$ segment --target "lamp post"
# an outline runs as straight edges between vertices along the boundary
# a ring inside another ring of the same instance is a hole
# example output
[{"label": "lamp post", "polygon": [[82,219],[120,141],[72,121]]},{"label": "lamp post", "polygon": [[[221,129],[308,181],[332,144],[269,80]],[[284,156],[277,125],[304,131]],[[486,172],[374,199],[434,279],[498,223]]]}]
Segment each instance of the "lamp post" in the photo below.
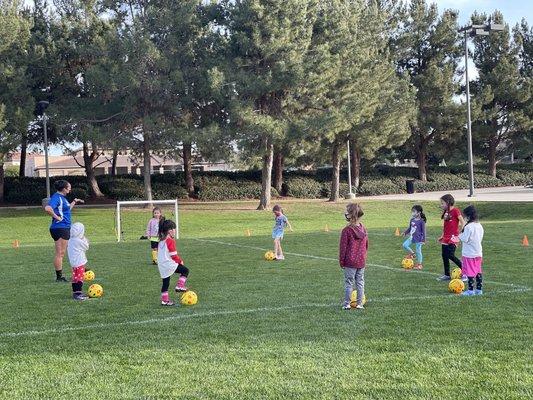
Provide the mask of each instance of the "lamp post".
[{"label": "lamp post", "polygon": [[47,121],[48,118],[45,111],[49,105],[49,101],[38,101],[38,110],[40,114],[42,114],[43,121],[44,143],[45,160],[46,182],[46,197],[43,201],[43,207],[47,204],[51,196],[50,185],[49,167],[48,146]]},{"label": "lamp post", "polygon": [[347,140],[347,149],[348,157],[347,155],[348,167],[348,173],[349,193],[344,197],[347,199],[355,199],[356,195],[352,192],[352,188],[351,169],[351,161],[350,144],[350,140]]},{"label": "lamp post", "polygon": [[471,123],[471,115],[470,94],[468,72],[468,37],[481,36],[485,36],[489,35],[491,31],[501,31],[504,29],[504,25],[491,23],[489,19],[489,24],[475,25],[469,25],[458,30],[464,33],[465,66],[466,99],[467,107],[467,136],[468,158],[469,184],[469,197],[474,197],[474,176],[473,153]]}]

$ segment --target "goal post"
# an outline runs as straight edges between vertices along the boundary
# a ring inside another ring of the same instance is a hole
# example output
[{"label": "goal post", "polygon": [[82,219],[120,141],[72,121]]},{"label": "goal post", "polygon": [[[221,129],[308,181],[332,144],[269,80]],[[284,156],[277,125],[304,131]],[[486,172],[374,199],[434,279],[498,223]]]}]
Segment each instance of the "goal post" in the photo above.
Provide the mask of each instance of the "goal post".
[{"label": "goal post", "polygon": [[122,226],[121,211],[123,206],[160,205],[165,204],[170,205],[174,205],[174,211],[176,227],[176,238],[179,238],[178,212],[178,200],[153,200],[151,201],[116,201],[116,230],[117,242],[120,242],[122,239]]}]

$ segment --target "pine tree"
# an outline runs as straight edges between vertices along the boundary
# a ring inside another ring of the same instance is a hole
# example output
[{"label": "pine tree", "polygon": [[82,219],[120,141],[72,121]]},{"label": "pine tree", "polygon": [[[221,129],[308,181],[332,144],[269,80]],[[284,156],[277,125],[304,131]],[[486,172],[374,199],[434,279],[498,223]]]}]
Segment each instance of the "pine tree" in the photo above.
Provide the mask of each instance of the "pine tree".
[{"label": "pine tree", "polygon": [[[476,36],[473,40],[475,48],[473,59],[479,74],[478,79],[472,83],[473,107],[474,111],[472,128],[474,139],[478,149],[488,161],[488,173],[495,177],[500,156],[506,153],[516,137],[531,129],[533,122],[531,111],[527,104],[531,97],[533,81],[520,73],[519,48],[511,38],[509,27],[506,23],[504,31],[491,34],[487,36]],[[474,14],[471,21],[475,24],[484,24],[490,22],[504,24],[503,15],[496,10],[490,17],[484,14]]]},{"label": "pine tree", "polygon": [[26,83],[26,56],[29,37],[30,21],[22,10],[22,2],[17,0],[0,0],[0,203],[4,198],[4,163],[6,155],[17,147],[32,117],[33,105],[33,99]]},{"label": "pine tree", "polygon": [[400,26],[392,45],[396,48],[396,52],[398,59],[397,65],[400,73],[407,73],[416,91],[416,121],[411,130],[411,137],[408,144],[411,145],[417,160],[420,180],[427,181],[427,159],[432,146],[435,142],[447,137],[452,132],[460,132],[456,127],[462,126],[462,121],[458,117],[457,111],[460,106],[454,102],[454,96],[458,90],[458,84],[454,78],[457,71],[458,61],[462,55],[457,30],[457,13],[446,9],[440,17],[435,3],[428,5],[426,0],[412,0],[404,13]]},{"label": "pine tree", "polygon": [[231,67],[227,74],[228,82],[235,82],[235,102],[232,108],[235,128],[241,135],[240,144],[245,147],[259,149],[262,160],[262,192],[258,210],[269,207],[271,195],[271,178],[273,161],[274,143],[287,135],[294,112],[294,106],[290,100],[296,96],[303,84],[305,55],[310,45],[313,25],[314,1],[304,0],[238,0],[226,4],[227,13],[226,28],[229,39],[228,55]]}]

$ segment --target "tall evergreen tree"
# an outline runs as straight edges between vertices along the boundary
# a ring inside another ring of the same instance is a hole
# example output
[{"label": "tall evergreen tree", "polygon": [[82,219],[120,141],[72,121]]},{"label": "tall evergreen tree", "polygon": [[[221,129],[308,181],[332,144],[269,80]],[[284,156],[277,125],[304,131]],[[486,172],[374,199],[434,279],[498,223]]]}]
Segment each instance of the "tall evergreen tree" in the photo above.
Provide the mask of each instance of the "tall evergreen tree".
[{"label": "tall evergreen tree", "polygon": [[33,105],[33,100],[25,80],[26,76],[27,48],[31,23],[22,11],[23,2],[16,0],[0,0],[0,203],[4,198],[4,165],[5,157],[20,144],[21,137],[26,130],[32,117]]},{"label": "tall evergreen tree", "polygon": [[[520,73],[519,53],[520,49],[511,39],[509,27],[506,23],[504,31],[485,36],[477,36],[473,39],[475,48],[473,59],[479,74],[478,79],[472,83],[473,107],[473,136],[481,153],[488,161],[488,173],[495,177],[500,156],[506,153],[516,137],[531,129],[533,125],[533,120],[527,105],[531,97],[533,83],[531,79]],[[503,15],[497,11],[490,16],[475,13],[472,17],[473,24],[484,24],[490,22],[504,24]]]},{"label": "tall evergreen tree", "polygon": [[304,64],[305,56],[311,42],[315,8],[314,1],[306,0],[237,0],[225,3],[228,14],[226,29],[229,36],[229,49],[228,54],[232,67],[227,73],[227,79],[235,84],[236,102],[233,108],[235,126],[242,133],[241,145],[258,149],[262,158],[262,192],[258,209],[265,209],[270,205],[274,142],[286,136],[295,107],[290,100],[301,90],[304,78]]},{"label": "tall evergreen tree", "polygon": [[434,142],[446,137],[451,133],[458,130],[454,128],[462,125],[462,120],[457,118],[459,105],[454,101],[454,96],[458,90],[458,81],[454,79],[457,71],[458,62],[462,54],[457,29],[457,13],[446,9],[440,17],[435,3],[429,4],[424,0],[413,0],[408,5],[404,12],[399,31],[393,41],[398,59],[397,64],[399,72],[408,74],[416,90],[416,124],[412,127],[410,142],[417,160],[420,180],[427,181],[427,166],[428,154]]}]

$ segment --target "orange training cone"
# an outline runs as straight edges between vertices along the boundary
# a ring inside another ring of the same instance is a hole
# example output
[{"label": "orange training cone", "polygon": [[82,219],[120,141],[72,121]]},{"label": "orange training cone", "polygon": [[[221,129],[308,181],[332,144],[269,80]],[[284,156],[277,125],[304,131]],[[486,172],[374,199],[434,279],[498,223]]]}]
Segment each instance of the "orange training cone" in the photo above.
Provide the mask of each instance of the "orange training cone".
[{"label": "orange training cone", "polygon": [[395,236],[400,236],[400,232],[399,228],[396,228],[395,232]]},{"label": "orange training cone", "polygon": [[524,235],[523,239],[522,240],[522,245],[525,247],[529,246],[529,243],[527,235]]},{"label": "orange training cone", "polygon": [[19,240],[14,240],[12,244],[13,248],[18,249],[20,247],[20,243]]}]

